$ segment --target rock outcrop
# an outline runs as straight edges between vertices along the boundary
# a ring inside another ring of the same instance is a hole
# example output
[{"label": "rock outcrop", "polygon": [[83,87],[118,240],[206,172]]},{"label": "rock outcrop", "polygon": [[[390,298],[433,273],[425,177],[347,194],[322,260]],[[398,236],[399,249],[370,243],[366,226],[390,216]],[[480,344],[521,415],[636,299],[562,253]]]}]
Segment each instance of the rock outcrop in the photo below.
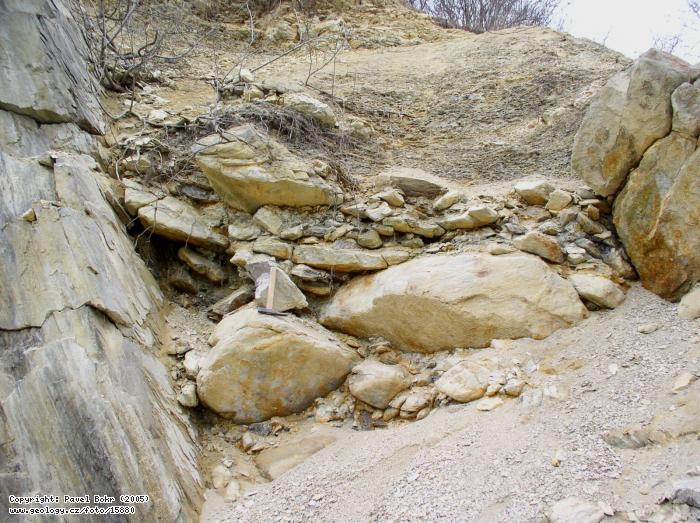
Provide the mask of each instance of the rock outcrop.
[{"label": "rock outcrop", "polygon": [[193,148],[197,163],[209,180],[213,188],[227,204],[236,209],[252,213],[263,205],[275,205],[297,207],[303,206],[330,205],[342,202],[342,193],[337,187],[325,181],[311,163],[296,157],[281,144],[257,131],[252,125],[243,125],[218,134],[208,136],[197,141]]},{"label": "rock outcrop", "polygon": [[614,218],[618,233],[645,286],[664,298],[679,299],[700,277],[700,151],[697,147],[697,137],[690,138],[680,133],[673,132],[667,137],[654,144],[645,155],[639,167],[631,174],[625,187],[615,201]]},{"label": "rock outcrop", "polygon": [[323,311],[320,321],[328,327],[358,336],[381,335],[403,350],[419,352],[432,352],[459,347],[486,347],[492,339],[526,337],[543,338],[560,328],[568,327],[586,317],[586,312],[572,285],[547,268],[546,264],[533,256],[521,254],[499,256],[471,253],[419,258],[375,274],[358,278],[341,288]]},{"label": "rock outcrop", "polygon": [[613,215],[618,234],[645,287],[665,298],[677,301],[700,278],[700,156],[698,149],[700,90],[692,84],[697,78],[699,70],[673,56],[652,49],[643,55],[631,67],[612,78],[592,103],[576,137],[571,166],[599,195],[610,196],[619,192],[615,201]]},{"label": "rock outcrop", "polygon": [[246,308],[226,317],[216,328],[209,342],[214,347],[201,362],[197,380],[197,389],[201,401],[215,412],[238,423],[250,423],[301,411],[310,405],[314,399],[328,394],[342,383],[356,359],[355,353],[339,341],[328,331],[319,325],[290,315],[281,317],[259,314],[255,308]]},{"label": "rock outcrop", "polygon": [[157,315],[162,296],[155,281],[135,251],[120,220],[105,200],[102,175],[91,156],[96,139],[79,129],[98,131],[104,127],[95,88],[83,57],[84,45],[77,27],[60,1],[6,3],[0,4],[0,72],[0,165],[0,298],[3,304],[0,314],[0,441],[0,491],[7,493],[0,502],[6,515],[7,494],[26,495],[37,493],[90,493],[116,496],[127,493],[149,494],[151,503],[135,505],[137,520],[187,521],[196,517],[203,483],[199,478],[194,428],[178,406],[165,369],[154,354],[158,349]]},{"label": "rock outcrop", "polygon": [[687,63],[669,54],[655,50],[650,50],[639,58],[631,67],[614,76],[591,104],[576,136],[572,156],[572,170],[580,176],[600,195],[607,196],[614,194],[622,187],[628,174],[639,162],[646,150],[657,140],[667,135],[672,127],[671,95],[677,87],[691,79],[691,68]]}]

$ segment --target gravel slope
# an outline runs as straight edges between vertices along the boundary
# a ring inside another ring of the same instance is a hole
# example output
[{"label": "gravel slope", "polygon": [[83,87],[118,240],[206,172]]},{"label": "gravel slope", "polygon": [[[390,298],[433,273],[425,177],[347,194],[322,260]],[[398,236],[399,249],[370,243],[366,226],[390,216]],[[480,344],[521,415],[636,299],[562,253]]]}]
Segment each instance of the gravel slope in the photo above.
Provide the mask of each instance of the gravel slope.
[{"label": "gravel slope", "polygon": [[[356,432],[347,427],[337,432],[338,440],[273,482],[251,489],[239,503],[207,507],[202,521],[464,521],[495,522],[539,520],[552,503],[571,495],[606,503],[620,516],[652,514],[669,483],[696,465],[700,447],[697,437],[700,381],[679,395],[670,394],[675,377],[685,370],[700,371],[700,322],[678,320],[675,307],[635,284],[623,305],[613,311],[595,313],[576,328],[560,331],[543,341],[522,340],[487,349],[505,360],[516,359],[526,366],[531,359],[538,366],[524,395],[491,412],[478,412],[474,403],[439,409],[422,421],[370,432]],[[635,423],[650,424],[663,428],[691,433],[665,443],[634,450],[611,447],[601,437],[608,431]],[[638,333],[638,326],[656,323],[660,328],[650,334]]]}]

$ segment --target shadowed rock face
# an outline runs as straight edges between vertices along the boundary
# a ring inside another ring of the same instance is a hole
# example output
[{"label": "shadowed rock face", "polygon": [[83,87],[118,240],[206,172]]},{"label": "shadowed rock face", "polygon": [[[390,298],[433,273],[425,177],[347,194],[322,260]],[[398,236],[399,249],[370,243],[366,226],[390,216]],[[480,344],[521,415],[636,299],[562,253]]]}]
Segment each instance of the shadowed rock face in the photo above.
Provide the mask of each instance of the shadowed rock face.
[{"label": "shadowed rock face", "polygon": [[700,151],[696,149],[697,140],[675,132],[654,145],[645,155],[638,169],[632,173],[624,189],[616,199],[614,211],[614,220],[620,237],[645,286],[653,292],[665,298],[679,299],[700,276]]},{"label": "shadowed rock face", "polygon": [[193,428],[176,403],[164,366],[156,359],[157,315],[162,296],[148,269],[134,251],[124,229],[99,187],[102,175],[90,154],[95,148],[94,138],[80,129],[99,130],[104,126],[81,53],[78,29],[58,1],[0,3],[0,108],[0,136],[0,338],[0,476],[0,491],[9,494],[58,493],[147,494],[152,503],[138,506],[132,520],[190,521],[199,505],[202,485],[198,472]]},{"label": "shadowed rock face", "polygon": [[381,335],[403,350],[429,353],[456,347],[485,347],[492,339],[526,337],[543,338],[560,328],[568,327],[586,317],[586,311],[572,285],[552,271],[538,258],[528,255],[493,256],[480,254],[455,255],[426,257],[407,262],[370,276],[359,277],[340,289],[322,313],[321,322],[328,327],[358,336]]}]

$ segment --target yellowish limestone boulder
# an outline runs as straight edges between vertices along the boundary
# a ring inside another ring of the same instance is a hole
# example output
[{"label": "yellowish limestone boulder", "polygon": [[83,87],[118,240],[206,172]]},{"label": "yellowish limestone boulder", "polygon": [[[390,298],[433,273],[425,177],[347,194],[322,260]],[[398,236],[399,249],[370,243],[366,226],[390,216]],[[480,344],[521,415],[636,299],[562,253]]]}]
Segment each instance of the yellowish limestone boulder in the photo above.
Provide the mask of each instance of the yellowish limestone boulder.
[{"label": "yellowish limestone boulder", "polygon": [[587,312],[571,283],[560,277],[538,258],[525,254],[499,256],[477,253],[420,257],[375,274],[354,279],[339,290],[322,312],[321,322],[328,327],[356,336],[382,336],[403,350],[429,353],[456,347],[486,347],[492,339],[530,337],[541,339],[558,329],[571,326],[587,316]]},{"label": "yellowish limestone boulder", "polygon": [[292,315],[276,316],[260,314],[256,308],[245,308],[226,317],[217,326],[209,341],[214,347],[200,363],[200,370],[197,376],[197,392],[202,403],[217,413],[238,423],[259,422],[275,416],[283,416],[304,410],[317,398],[324,396],[339,386],[350,371],[357,357],[354,351],[343,344],[331,333],[319,325]]}]

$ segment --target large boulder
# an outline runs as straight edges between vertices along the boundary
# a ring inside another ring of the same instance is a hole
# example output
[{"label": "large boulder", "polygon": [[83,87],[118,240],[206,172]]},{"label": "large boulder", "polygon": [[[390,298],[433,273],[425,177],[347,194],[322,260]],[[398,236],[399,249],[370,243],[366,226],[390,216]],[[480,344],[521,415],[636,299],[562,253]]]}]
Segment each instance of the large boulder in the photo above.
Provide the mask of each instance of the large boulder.
[{"label": "large boulder", "polygon": [[428,353],[458,347],[486,347],[492,339],[529,337],[544,338],[556,330],[572,325],[586,317],[587,313],[572,285],[548,268],[546,264],[534,256],[523,254],[497,256],[475,253],[416,258],[373,275],[358,278],[341,288],[322,312],[321,322],[328,327],[358,336],[383,336],[402,350]]},{"label": "large boulder", "polygon": [[631,174],[625,187],[616,199],[613,215],[617,231],[645,287],[664,298],[679,299],[700,277],[700,151],[697,147],[697,138],[674,132],[667,137],[659,141],[648,150],[637,169]]},{"label": "large boulder", "polygon": [[227,316],[215,329],[209,342],[214,347],[200,363],[200,370],[197,376],[197,388],[200,399],[205,405],[222,416],[233,419],[235,423],[251,423],[302,411],[318,397],[324,396],[341,385],[356,359],[356,354],[342,343],[331,333],[317,324],[291,315],[281,317],[259,314],[255,308],[246,308]]},{"label": "large boulder", "polygon": [[672,127],[671,95],[678,86],[691,80],[691,68],[689,64],[669,54],[654,49],[644,54],[628,69],[619,73],[611,79],[591,104],[575,137],[572,155],[572,170],[581,177],[599,194],[606,196],[614,194],[620,189],[631,169],[638,164],[644,153],[655,141],[667,135]]},{"label": "large boulder", "polygon": [[211,135],[199,140],[192,148],[197,163],[209,180],[212,187],[227,204],[236,209],[252,213],[265,204],[296,207],[302,206],[331,205],[342,201],[342,194],[338,187],[331,185],[317,174],[312,164],[295,156],[282,145],[259,132],[251,125],[243,125],[219,134]]}]

